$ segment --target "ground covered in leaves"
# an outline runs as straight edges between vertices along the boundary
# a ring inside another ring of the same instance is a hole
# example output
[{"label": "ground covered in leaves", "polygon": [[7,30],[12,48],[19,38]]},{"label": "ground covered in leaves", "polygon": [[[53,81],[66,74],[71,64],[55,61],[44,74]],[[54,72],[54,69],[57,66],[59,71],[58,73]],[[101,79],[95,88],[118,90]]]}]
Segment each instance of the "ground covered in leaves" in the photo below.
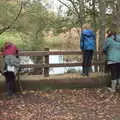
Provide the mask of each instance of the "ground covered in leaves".
[{"label": "ground covered in leaves", "polygon": [[119,93],[113,94],[106,91],[102,89],[87,89],[73,90],[65,89],[63,90],[59,90],[39,91],[27,91],[23,92],[23,95],[15,96],[9,98],[4,96],[0,96],[0,120],[120,120],[120,97]]}]

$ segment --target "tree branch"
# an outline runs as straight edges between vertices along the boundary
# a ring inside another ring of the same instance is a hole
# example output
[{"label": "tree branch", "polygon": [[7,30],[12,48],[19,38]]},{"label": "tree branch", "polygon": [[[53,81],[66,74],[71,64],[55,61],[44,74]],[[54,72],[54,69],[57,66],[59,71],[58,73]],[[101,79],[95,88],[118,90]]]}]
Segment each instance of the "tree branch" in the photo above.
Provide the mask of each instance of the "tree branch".
[{"label": "tree branch", "polygon": [[14,23],[17,21],[22,11],[22,3],[21,3],[19,12],[18,13],[15,19],[14,18]]},{"label": "tree branch", "polygon": [[57,0],[66,7],[76,16],[79,21],[80,28],[81,27],[82,27],[84,14],[83,16],[84,13],[81,12],[84,12],[84,4],[83,6],[84,2],[82,0],[80,3],[80,0],[77,0],[76,2],[73,0],[66,0],[71,3],[73,9],[71,9],[71,7],[67,5],[68,4],[64,2],[61,0]]},{"label": "tree branch", "polygon": [[79,16],[79,12],[76,5],[75,6],[75,2],[71,0],[69,0],[71,3],[75,11],[76,14],[77,12],[77,16]]},{"label": "tree branch", "polygon": [[9,27],[10,26],[5,27],[0,29],[0,34],[1,34],[10,28]]},{"label": "tree branch", "polygon": [[0,34],[4,33],[6,30],[10,29],[13,25],[18,19],[22,11],[22,1],[20,7],[20,8],[18,13],[14,20],[13,21],[10,25],[2,28],[0,28]]},{"label": "tree branch", "polygon": [[60,0],[58,0],[58,1],[70,10],[73,12],[71,13],[73,13],[77,16],[76,12],[72,10],[70,6],[69,6],[65,3]]}]

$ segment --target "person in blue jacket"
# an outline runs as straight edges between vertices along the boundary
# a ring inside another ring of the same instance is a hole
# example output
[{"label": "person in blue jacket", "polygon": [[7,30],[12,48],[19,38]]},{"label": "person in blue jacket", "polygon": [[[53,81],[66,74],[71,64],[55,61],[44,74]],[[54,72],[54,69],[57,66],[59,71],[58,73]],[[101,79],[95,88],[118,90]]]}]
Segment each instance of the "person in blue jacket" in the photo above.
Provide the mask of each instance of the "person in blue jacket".
[{"label": "person in blue jacket", "polygon": [[81,36],[80,39],[80,47],[83,53],[83,64],[82,69],[83,67],[82,74],[82,75],[87,76],[89,76],[89,72],[91,67],[91,63],[93,55],[93,53],[96,47],[96,37],[94,32],[92,32],[94,31],[90,29],[88,25],[84,26],[80,36]]},{"label": "person in blue jacket", "polygon": [[118,86],[119,89],[120,87],[120,34],[117,34],[115,30],[112,28],[109,30],[109,34],[105,41],[103,50],[104,54],[105,52],[107,63],[109,67],[111,75],[111,87],[108,89],[112,92],[115,92]]}]

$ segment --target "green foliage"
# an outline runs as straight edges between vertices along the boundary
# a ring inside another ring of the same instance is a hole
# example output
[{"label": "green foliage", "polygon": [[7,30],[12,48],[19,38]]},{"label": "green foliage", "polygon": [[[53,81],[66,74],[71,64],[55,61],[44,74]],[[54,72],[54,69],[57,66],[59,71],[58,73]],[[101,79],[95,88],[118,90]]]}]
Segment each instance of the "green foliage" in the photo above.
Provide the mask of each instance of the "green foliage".
[{"label": "green foliage", "polygon": [[8,2],[0,1],[0,26],[7,26],[8,24],[8,26],[12,23],[14,18],[15,18],[15,16],[17,13],[18,9],[18,5],[16,4],[12,4]]},{"label": "green foliage", "polygon": [[18,47],[23,44],[20,34],[16,32],[4,32],[4,33],[0,35],[0,49],[2,47],[5,42],[6,41],[10,41],[16,44]]},{"label": "green foliage", "polygon": [[54,20],[54,25],[52,26],[54,30],[54,34],[57,35],[63,32],[65,32],[65,29],[67,31],[68,30],[74,27],[74,26],[71,22],[71,20],[66,17],[57,16]]},{"label": "green foliage", "polygon": [[28,5],[30,6],[25,6],[24,11],[21,15],[19,19],[15,25],[15,27],[16,31],[24,33],[23,35],[22,33],[22,37],[24,41],[25,41],[23,46],[28,50],[39,50],[45,47],[44,46],[43,32],[45,29],[48,23],[48,17],[49,19],[48,15],[49,16],[47,11],[42,5],[39,1],[39,4],[38,2],[34,2],[31,4]]},{"label": "green foliage", "polygon": [[[36,0],[32,2],[28,1],[25,1],[22,7],[23,8],[21,13],[17,21],[13,22],[20,8],[20,5],[15,2],[1,2],[0,0],[0,15],[2,16],[0,19],[0,27],[8,26],[12,24],[12,27],[6,32],[0,35],[0,40],[3,41],[9,40],[15,42],[21,49],[28,50],[40,50],[44,48],[44,47],[59,48],[60,48],[61,41],[55,36],[54,40],[51,41],[53,42],[46,42],[44,39],[44,35],[48,35],[46,33],[49,31],[53,31],[55,35],[56,35],[64,31],[73,27],[73,25],[69,19],[65,17],[60,16],[48,11],[39,1],[40,0]],[[5,14],[2,13],[4,12]]]},{"label": "green foliage", "polygon": [[[12,27],[6,32],[0,36],[0,38],[3,42],[4,40],[5,39],[9,40],[8,39],[12,31],[13,34],[18,33],[22,39],[19,40],[23,42],[17,42],[19,46],[26,50],[39,50],[43,48],[44,48],[44,38],[43,31],[50,30],[51,25],[50,21],[51,22],[53,15],[49,13],[45,7],[38,1],[40,0],[37,0],[33,2],[28,1],[24,3],[22,8],[23,8],[18,20],[15,23],[13,22],[18,12],[18,9],[21,7],[15,2],[4,2],[0,1],[0,15],[2,16],[0,19],[0,26],[1,28],[7,26],[11,25],[12,23]],[[18,38],[16,35],[16,40]],[[12,39],[15,39],[14,37]],[[15,40],[11,40],[13,41]]]},{"label": "green foliage", "polygon": [[55,49],[61,49],[62,47],[63,42],[62,44],[63,41],[57,36],[54,36],[50,38],[48,39],[49,38],[45,38],[46,44],[44,46],[48,48]]}]

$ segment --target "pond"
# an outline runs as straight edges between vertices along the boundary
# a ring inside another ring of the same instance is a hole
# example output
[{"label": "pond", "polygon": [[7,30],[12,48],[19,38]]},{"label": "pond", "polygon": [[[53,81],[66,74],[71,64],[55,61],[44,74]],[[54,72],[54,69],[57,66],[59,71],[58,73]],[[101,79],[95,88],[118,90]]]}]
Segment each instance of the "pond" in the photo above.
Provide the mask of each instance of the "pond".
[{"label": "pond", "polygon": [[[81,73],[82,71],[82,66],[79,66],[75,67],[58,67],[50,68],[49,73],[51,75],[57,74],[72,73],[79,73],[77,72]],[[69,62],[64,60],[64,55],[50,55],[49,58],[49,63],[52,64],[68,63],[74,63],[79,61],[73,61],[73,60]],[[34,64],[33,60],[29,57],[31,56],[21,56],[20,59],[20,64],[24,64],[22,65],[29,64]],[[30,68],[25,68],[21,71],[26,72],[30,72],[34,69]],[[94,72],[94,66],[92,66],[92,72]]]},{"label": "pond", "polygon": [[[62,67],[50,68],[49,74],[51,75],[56,74],[62,74],[70,72],[82,72],[82,66],[77,66],[79,67]],[[49,59],[49,63],[52,64],[66,63],[68,62],[64,61],[64,56],[62,55],[50,55]],[[94,66],[92,66],[92,72],[96,71],[94,70]],[[78,62],[76,61],[71,61],[74,62]]]}]

